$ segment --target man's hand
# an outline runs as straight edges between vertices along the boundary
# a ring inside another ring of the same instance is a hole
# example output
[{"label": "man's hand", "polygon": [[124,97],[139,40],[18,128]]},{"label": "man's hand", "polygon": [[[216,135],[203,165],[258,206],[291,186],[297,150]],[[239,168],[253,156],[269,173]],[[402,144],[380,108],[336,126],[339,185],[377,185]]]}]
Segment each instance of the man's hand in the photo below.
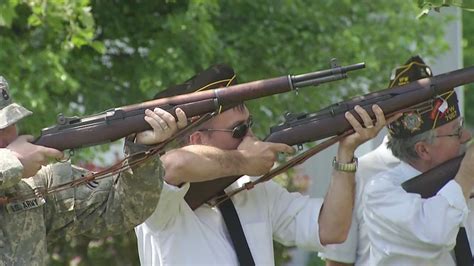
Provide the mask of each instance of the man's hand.
[{"label": "man's hand", "polygon": [[12,151],[15,156],[19,159],[23,166],[23,178],[27,178],[34,175],[41,169],[42,165],[46,165],[48,163],[48,159],[53,158],[58,159],[56,160],[62,159],[64,155],[61,151],[55,149],[37,145],[30,143],[34,138],[33,136],[29,135],[24,135],[17,138],[10,144],[6,148]]},{"label": "man's hand", "polygon": [[341,162],[348,162],[352,160],[353,154],[357,147],[369,140],[375,137],[379,132],[386,124],[394,121],[399,118],[403,114],[398,114],[389,118],[390,121],[386,121],[384,114],[381,108],[377,105],[373,105],[372,109],[376,117],[375,125],[370,117],[366,111],[361,107],[357,105],[354,109],[361,118],[363,122],[364,126],[349,112],[344,113],[347,120],[352,126],[355,132],[340,141],[338,153],[338,160]]},{"label": "man's hand", "polygon": [[358,146],[370,139],[376,136],[380,130],[384,127],[386,123],[384,115],[382,110],[379,106],[375,105],[372,106],[372,110],[374,111],[376,117],[376,121],[375,126],[372,120],[366,111],[361,107],[357,105],[354,109],[363,121],[364,127],[350,112],[346,112],[345,116],[347,120],[351,125],[355,131],[355,133],[341,140],[340,144],[347,147],[349,149],[355,150]]},{"label": "man's hand", "polygon": [[136,139],[138,143],[142,144],[151,145],[159,143],[164,141],[169,138],[180,129],[184,128],[187,124],[187,118],[183,110],[176,108],[176,114],[178,121],[169,113],[160,108],[156,108],[152,111],[147,109],[145,112],[146,116],[144,118],[147,123],[151,126],[153,130],[149,130],[138,133]]},{"label": "man's hand", "polygon": [[286,144],[263,142],[256,139],[252,136],[246,136],[238,147],[238,150],[242,152],[246,161],[244,164],[245,170],[246,175],[256,176],[266,174],[271,169],[277,158],[277,154],[280,152],[290,154],[294,153],[294,149]]}]

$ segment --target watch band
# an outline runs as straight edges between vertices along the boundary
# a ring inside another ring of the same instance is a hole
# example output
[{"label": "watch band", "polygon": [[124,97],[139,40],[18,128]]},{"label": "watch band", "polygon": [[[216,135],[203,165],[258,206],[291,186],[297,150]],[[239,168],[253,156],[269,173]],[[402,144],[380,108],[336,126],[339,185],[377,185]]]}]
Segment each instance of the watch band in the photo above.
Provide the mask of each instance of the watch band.
[{"label": "watch band", "polygon": [[350,173],[356,172],[358,164],[358,158],[356,157],[354,157],[350,163],[341,163],[336,160],[336,158],[335,156],[332,162],[333,169],[334,169],[337,171],[348,172],[352,172]]}]

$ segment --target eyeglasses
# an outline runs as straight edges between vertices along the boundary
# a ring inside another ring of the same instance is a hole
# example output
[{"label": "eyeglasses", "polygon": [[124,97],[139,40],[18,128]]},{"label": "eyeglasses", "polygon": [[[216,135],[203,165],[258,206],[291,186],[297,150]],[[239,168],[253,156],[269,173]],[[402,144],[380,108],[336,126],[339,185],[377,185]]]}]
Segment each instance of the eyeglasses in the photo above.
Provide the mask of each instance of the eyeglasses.
[{"label": "eyeglasses", "polygon": [[460,140],[463,134],[464,124],[464,119],[462,118],[460,118],[459,126],[458,127],[455,131],[455,133],[451,134],[441,135],[437,135],[433,136],[438,138],[441,137],[456,137]]},{"label": "eyeglasses", "polygon": [[235,138],[240,139],[244,137],[253,124],[252,116],[249,116],[248,120],[245,122],[240,123],[237,125],[232,129],[201,129],[198,131],[213,131],[230,132],[232,133],[232,137]]}]

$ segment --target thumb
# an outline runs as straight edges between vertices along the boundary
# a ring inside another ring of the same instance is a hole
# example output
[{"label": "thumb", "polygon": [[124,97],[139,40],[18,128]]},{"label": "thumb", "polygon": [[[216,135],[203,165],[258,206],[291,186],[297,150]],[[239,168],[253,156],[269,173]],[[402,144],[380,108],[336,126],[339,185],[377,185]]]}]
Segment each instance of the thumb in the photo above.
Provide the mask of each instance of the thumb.
[{"label": "thumb", "polygon": [[32,142],[34,140],[34,136],[30,135],[22,135],[17,138],[23,140],[26,142]]}]

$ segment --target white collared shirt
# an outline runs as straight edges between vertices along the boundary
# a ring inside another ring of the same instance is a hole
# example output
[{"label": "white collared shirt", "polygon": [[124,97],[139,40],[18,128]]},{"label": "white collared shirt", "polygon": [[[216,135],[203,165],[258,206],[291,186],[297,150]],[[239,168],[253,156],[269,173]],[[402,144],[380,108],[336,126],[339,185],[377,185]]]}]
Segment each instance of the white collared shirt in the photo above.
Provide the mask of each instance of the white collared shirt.
[{"label": "white collared shirt", "polygon": [[435,196],[428,199],[422,199],[419,194],[405,192],[400,185],[405,181],[422,173],[405,163],[401,163],[400,165],[375,177],[367,184],[363,198],[364,220],[367,226],[370,243],[370,265],[456,265],[450,252],[454,246],[459,228],[466,219],[468,210],[460,185],[452,179]]},{"label": "white collared shirt", "polygon": [[467,219],[467,220],[464,224],[468,238],[471,250],[471,255],[472,253],[474,257],[474,211],[474,198],[470,198],[468,202],[468,206],[469,212]]},{"label": "white collared shirt", "polygon": [[388,137],[385,135],[383,142],[374,150],[366,154],[359,158],[359,165],[356,174],[356,194],[352,221],[349,233],[345,242],[338,244],[327,245],[324,251],[319,254],[320,257],[334,261],[346,263],[353,263],[357,266],[361,266],[368,265],[369,259],[369,240],[365,223],[363,220],[362,196],[364,192],[365,185],[377,174],[388,170],[400,164],[400,160],[393,156],[392,152],[387,147]]},{"label": "white collared shirt", "polygon": [[[190,187],[188,183],[179,188],[169,185],[165,183],[157,209],[145,222],[135,228],[137,237],[140,260],[142,265],[238,265],[238,261],[221,214],[217,207],[213,208],[206,204],[192,211],[184,200],[184,196]],[[315,251],[320,250],[324,247],[320,244],[318,219],[323,200],[310,198],[297,193],[291,193],[272,181],[268,181],[255,187],[248,191],[243,191],[232,197],[233,202],[238,214],[250,249],[256,265],[274,265],[273,239],[285,245],[291,246],[295,245]],[[226,192],[236,188],[249,181],[249,177],[243,177],[227,188]]]}]

